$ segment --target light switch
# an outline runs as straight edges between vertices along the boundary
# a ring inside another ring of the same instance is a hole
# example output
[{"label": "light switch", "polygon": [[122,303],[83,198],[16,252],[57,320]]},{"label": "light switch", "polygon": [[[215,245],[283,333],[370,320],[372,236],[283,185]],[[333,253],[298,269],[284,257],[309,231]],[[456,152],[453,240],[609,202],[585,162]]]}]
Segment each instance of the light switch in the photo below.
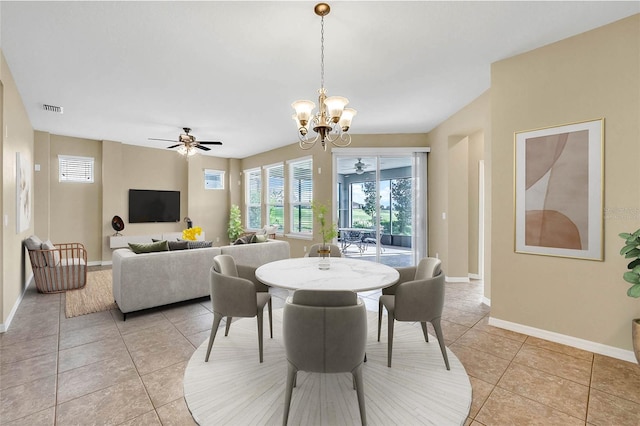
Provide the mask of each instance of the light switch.
[{"label": "light switch", "polygon": [[442,212],[442,219],[445,220],[446,220],[446,212]]},{"label": "light switch", "polygon": [[9,222],[9,218],[8,214],[5,214],[4,217],[4,226],[7,227]]},{"label": "light switch", "polygon": [[36,172],[38,172],[42,169],[41,168],[40,164],[35,164],[35,167],[34,168]]}]

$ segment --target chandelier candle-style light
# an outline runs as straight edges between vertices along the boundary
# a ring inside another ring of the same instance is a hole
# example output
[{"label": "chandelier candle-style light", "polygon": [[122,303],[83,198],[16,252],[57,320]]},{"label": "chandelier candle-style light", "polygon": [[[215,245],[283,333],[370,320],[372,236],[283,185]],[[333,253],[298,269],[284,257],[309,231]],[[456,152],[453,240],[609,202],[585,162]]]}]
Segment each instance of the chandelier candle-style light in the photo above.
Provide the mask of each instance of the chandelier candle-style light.
[{"label": "chandelier candle-style light", "polygon": [[[348,133],[352,120],[358,111],[351,108],[345,108],[348,103],[348,99],[340,96],[327,97],[324,85],[324,17],[330,13],[330,6],[325,3],[319,3],[314,8],[315,13],[321,17],[321,86],[318,90],[319,96],[318,101],[319,105],[318,112],[313,114],[315,104],[308,100],[300,100],[293,102],[292,106],[296,112],[292,117],[296,122],[299,133],[299,143],[301,148],[306,150],[314,146],[319,139],[323,148],[326,152],[326,140],[339,148],[347,146],[351,143],[351,137]],[[316,137],[310,140],[308,136],[309,126],[317,133]]]}]

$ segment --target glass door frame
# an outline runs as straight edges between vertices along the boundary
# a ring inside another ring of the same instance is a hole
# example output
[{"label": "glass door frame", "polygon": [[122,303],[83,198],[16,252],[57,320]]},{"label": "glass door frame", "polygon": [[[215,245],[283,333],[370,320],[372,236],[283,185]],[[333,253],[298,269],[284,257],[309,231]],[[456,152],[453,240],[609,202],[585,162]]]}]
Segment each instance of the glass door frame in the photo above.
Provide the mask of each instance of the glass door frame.
[{"label": "glass door frame", "polygon": [[[332,198],[333,202],[332,211],[334,224],[338,221],[338,199],[338,158],[370,157],[376,159],[375,169],[376,173],[376,189],[379,195],[380,189],[380,157],[398,157],[407,156],[412,158],[412,178],[420,182],[414,186],[414,198],[417,190],[421,192],[416,198],[425,206],[421,215],[415,203],[412,207],[412,229],[414,229],[412,237],[412,249],[413,265],[417,264],[418,260],[428,255],[428,237],[427,220],[428,216],[426,191],[427,183],[427,165],[426,156],[430,151],[430,147],[401,147],[395,148],[364,147],[360,148],[332,148]],[[376,262],[380,262],[381,248],[381,238],[377,238],[376,247]],[[377,196],[376,205],[376,216],[380,222],[380,201]],[[417,238],[416,231],[425,233],[422,238]],[[420,160],[416,153],[425,153]],[[418,222],[418,226],[413,226]],[[417,170],[418,166],[422,169]]]}]

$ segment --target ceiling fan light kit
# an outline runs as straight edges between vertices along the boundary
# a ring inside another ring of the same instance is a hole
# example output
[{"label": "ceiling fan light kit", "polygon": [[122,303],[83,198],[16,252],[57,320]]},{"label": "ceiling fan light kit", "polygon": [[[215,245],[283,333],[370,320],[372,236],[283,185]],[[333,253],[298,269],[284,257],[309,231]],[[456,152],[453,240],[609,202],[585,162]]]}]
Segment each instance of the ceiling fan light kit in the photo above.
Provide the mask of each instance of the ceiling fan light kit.
[{"label": "ceiling fan light kit", "polygon": [[[328,97],[324,85],[324,17],[330,13],[330,6],[325,3],[319,3],[314,8],[315,14],[321,17],[321,86],[318,90],[318,112],[314,114],[313,111],[316,105],[310,100],[299,100],[292,103],[295,113],[292,117],[296,123],[298,130],[299,144],[302,149],[311,149],[319,139],[325,152],[327,141],[338,147],[347,147],[351,142],[351,137],[348,132],[353,118],[357,113],[356,109],[346,108],[349,99],[341,96],[334,96]],[[309,140],[309,126],[316,134],[315,138]]]},{"label": "ceiling fan light kit", "polygon": [[[195,137],[190,134],[191,129],[185,126],[183,129],[184,133],[179,135],[177,144],[167,147],[167,149],[179,148],[175,151],[182,156],[189,157],[195,155],[198,149],[205,151],[209,151],[212,149],[203,145],[222,145],[222,142],[216,141],[197,141]],[[172,142],[172,140],[166,139],[149,138],[149,140],[167,141]]]}]

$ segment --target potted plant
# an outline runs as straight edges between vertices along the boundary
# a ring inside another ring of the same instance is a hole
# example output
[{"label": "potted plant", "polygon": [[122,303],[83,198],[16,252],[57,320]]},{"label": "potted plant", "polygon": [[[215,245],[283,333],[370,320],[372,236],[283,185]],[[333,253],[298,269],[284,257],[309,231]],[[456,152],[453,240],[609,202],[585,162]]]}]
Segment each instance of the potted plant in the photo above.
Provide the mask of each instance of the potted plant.
[{"label": "potted plant", "polygon": [[327,221],[327,206],[324,204],[312,202],[312,207],[316,220],[319,225],[319,231],[322,241],[322,248],[318,252],[322,260],[320,267],[320,269],[328,269],[329,266],[328,261],[331,249],[326,245],[338,236],[338,230],[336,224]]},{"label": "potted plant", "polygon": [[244,232],[244,229],[241,222],[241,214],[239,206],[233,204],[230,209],[230,215],[228,229],[228,236],[231,243],[238,239],[240,235]]},{"label": "potted plant", "polygon": [[[628,271],[624,272],[623,279],[632,285],[627,291],[628,296],[636,298],[640,298],[640,228],[633,233],[620,233],[619,236],[625,240],[625,244],[619,253],[627,259],[632,259],[627,266]],[[634,351],[638,364],[640,364],[640,318],[632,319],[632,336]]]}]

